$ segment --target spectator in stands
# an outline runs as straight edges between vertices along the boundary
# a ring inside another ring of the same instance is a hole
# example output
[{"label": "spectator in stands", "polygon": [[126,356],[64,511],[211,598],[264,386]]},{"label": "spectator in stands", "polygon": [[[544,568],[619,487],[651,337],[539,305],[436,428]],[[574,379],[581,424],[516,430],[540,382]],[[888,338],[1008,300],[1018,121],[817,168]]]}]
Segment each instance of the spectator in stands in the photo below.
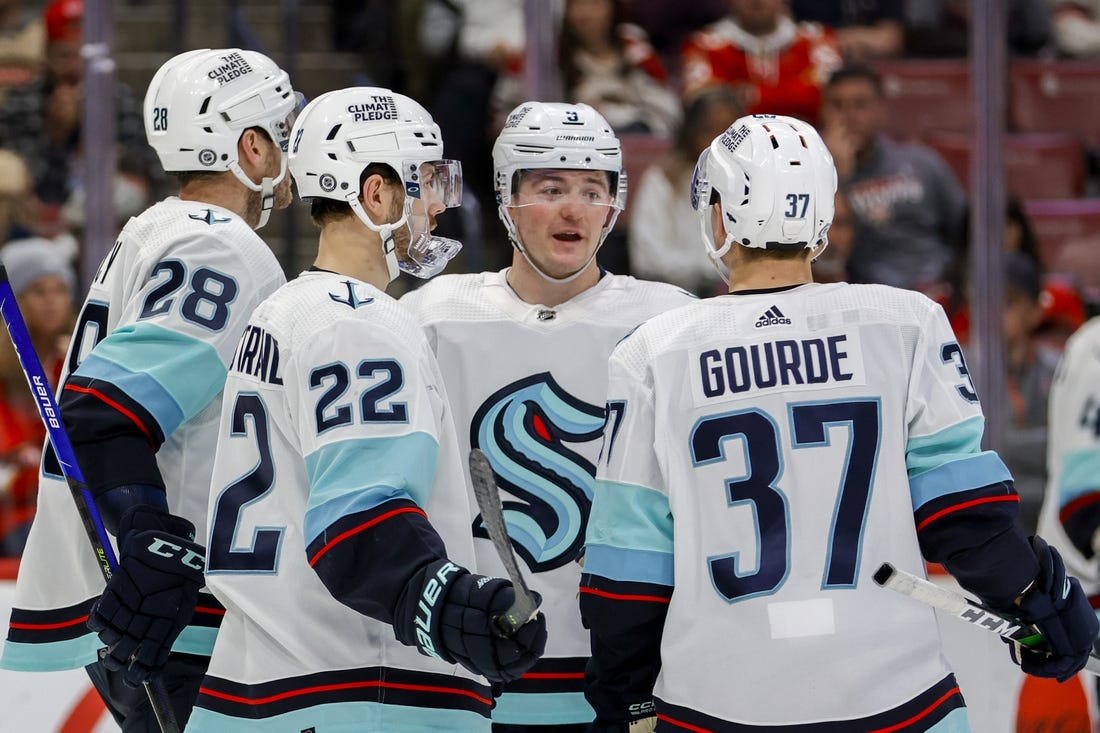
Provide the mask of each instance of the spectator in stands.
[{"label": "spectator in stands", "polygon": [[[621,0],[566,0],[559,37],[558,71],[561,77],[564,99],[570,102],[587,104],[598,110],[618,134],[642,133],[668,137],[678,122],[680,111],[679,100],[668,85],[668,75],[640,26],[624,23]],[[498,80],[493,99],[495,129],[501,129],[506,114],[528,98],[524,86],[524,67],[519,63],[514,73],[503,74]]]},{"label": "spectator in stands", "polygon": [[734,121],[743,115],[739,97],[730,87],[718,86],[702,91],[686,105],[681,126],[671,149],[659,161],[644,172],[632,196],[628,240],[630,272],[638,277],[671,283],[704,297],[728,290],[703,247],[699,246],[699,218],[690,203],[690,187],[695,164],[701,152]]},{"label": "spectator in stands", "polygon": [[868,67],[849,64],[832,75],[825,89],[823,112],[823,137],[835,160],[839,178],[839,190],[848,198],[855,221],[855,243],[847,264],[851,282],[870,282],[926,291],[939,287],[951,272],[962,249],[966,211],[966,196],[945,162],[926,145],[895,143],[882,132],[887,118],[880,77]]},{"label": "spectator in stands", "polygon": [[682,45],[691,34],[720,19],[728,13],[728,0],[694,0],[687,2],[680,0],[625,0],[628,18],[646,32],[659,56],[675,78],[679,77],[679,56]]},{"label": "spectator in stands", "polygon": [[814,282],[824,283],[831,282],[848,282],[847,264],[853,247],[855,235],[855,228],[850,204],[845,196],[838,192],[835,197],[833,221],[828,232],[828,247],[811,262]]},{"label": "spectator in stands", "polygon": [[[967,56],[969,47],[970,0],[911,0],[905,3],[905,55],[934,58]],[[1051,22],[1049,0],[1007,0],[1007,42],[1009,52],[1014,55],[1033,56],[1047,46],[1051,39]]]},{"label": "spectator in stands", "polygon": [[1088,58],[1100,55],[1100,0],[1052,0],[1052,35],[1058,51],[1065,56],[1075,58]]},{"label": "spectator in stands", "polygon": [[[33,398],[7,334],[0,341],[0,556],[19,556],[36,507],[37,475],[45,433]],[[66,250],[45,239],[26,239],[5,245],[0,254],[35,349],[51,382],[55,388],[73,325],[74,274]]]},{"label": "spectator in stands", "polygon": [[821,103],[821,89],[831,72],[841,65],[840,49],[833,31],[814,24],[796,23],[787,15],[785,0],[730,0],[730,15],[691,36],[683,47],[681,72],[684,95],[689,98],[703,88],[719,84],[731,85],[741,96],[741,102],[749,114],[766,113],[792,116],[812,122],[817,122]]},{"label": "spectator in stands", "polygon": [[1062,348],[1061,344],[1037,337],[1044,315],[1041,299],[1042,283],[1040,268],[1035,260],[1019,252],[1008,252],[1005,256],[1005,308],[1002,315],[1004,335],[1008,423],[1004,432],[1005,449],[1000,452],[1013,477],[1021,499],[1021,519],[1034,531],[1043,495],[1046,469],[1048,396]]},{"label": "spectator in stands", "polygon": [[37,7],[29,7],[21,0],[0,0],[0,90],[6,90],[26,83],[41,72],[45,57],[45,29]]},{"label": "spectator in stands", "polygon": [[[46,204],[62,204],[72,191],[75,164],[80,152],[80,128],[82,84],[81,34],[83,14],[83,0],[55,0],[45,8],[44,17],[47,38],[45,72],[42,77],[9,91],[0,106],[0,146],[16,150],[23,156],[31,172],[37,197]],[[140,104],[128,88],[118,83],[116,87],[117,123],[117,139],[121,147],[142,159],[151,179],[163,181],[163,176],[152,152],[145,140]]]},{"label": "spectator in stands", "polygon": [[33,182],[23,159],[13,151],[0,149],[0,241],[10,241],[27,238],[35,234],[36,214],[38,203],[33,192]]},{"label": "spectator in stands", "polygon": [[820,23],[833,29],[845,59],[851,61],[902,55],[904,48],[904,0],[863,0],[859,2],[851,2],[844,0],[790,0],[791,13],[796,20]]}]

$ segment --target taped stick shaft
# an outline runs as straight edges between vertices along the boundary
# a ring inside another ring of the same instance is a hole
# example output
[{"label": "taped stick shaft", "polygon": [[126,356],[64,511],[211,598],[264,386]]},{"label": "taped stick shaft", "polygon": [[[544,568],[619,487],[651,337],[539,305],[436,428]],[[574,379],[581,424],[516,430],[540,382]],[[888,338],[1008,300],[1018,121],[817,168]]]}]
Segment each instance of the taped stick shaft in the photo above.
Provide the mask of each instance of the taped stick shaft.
[{"label": "taped stick shaft", "polygon": [[[879,585],[926,604],[978,627],[1033,649],[1042,650],[1047,646],[1041,634],[1035,627],[1011,615],[995,611],[952,590],[897,568],[889,563],[883,563],[875,573],[874,580]],[[1100,657],[1094,649],[1083,670],[1100,677]]]},{"label": "taped stick shaft", "polygon": [[515,601],[507,611],[495,620],[503,636],[511,637],[538,612],[538,603],[526,584],[514,554],[503,516],[503,509],[491,465],[482,451],[474,447],[469,454],[469,467],[475,495],[486,529],[514,587]]}]

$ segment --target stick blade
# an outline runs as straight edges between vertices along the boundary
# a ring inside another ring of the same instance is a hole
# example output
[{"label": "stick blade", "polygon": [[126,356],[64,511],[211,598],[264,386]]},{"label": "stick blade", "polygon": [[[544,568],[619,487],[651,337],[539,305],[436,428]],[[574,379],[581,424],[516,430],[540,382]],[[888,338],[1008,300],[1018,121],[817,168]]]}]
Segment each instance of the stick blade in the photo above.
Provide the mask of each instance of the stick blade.
[{"label": "stick blade", "polygon": [[501,560],[514,587],[515,599],[509,609],[495,619],[499,632],[506,637],[510,637],[537,614],[539,605],[533,593],[529,590],[514,554],[504,519],[501,501],[491,464],[481,449],[473,448],[469,456],[469,469],[476,500],[489,536]]}]

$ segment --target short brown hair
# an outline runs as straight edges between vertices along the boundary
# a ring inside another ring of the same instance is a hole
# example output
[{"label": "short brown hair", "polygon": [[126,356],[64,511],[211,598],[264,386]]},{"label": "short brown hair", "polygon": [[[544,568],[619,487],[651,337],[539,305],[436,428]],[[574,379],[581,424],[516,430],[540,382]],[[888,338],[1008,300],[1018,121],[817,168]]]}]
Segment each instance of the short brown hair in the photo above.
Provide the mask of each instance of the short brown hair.
[{"label": "short brown hair", "polygon": [[[311,218],[317,227],[322,228],[330,222],[339,220],[352,215],[351,207],[346,201],[328,198],[313,197],[311,201]],[[371,175],[380,175],[387,184],[401,186],[401,179],[389,164],[371,163],[361,173],[359,183],[359,192],[361,192],[364,183]]]}]

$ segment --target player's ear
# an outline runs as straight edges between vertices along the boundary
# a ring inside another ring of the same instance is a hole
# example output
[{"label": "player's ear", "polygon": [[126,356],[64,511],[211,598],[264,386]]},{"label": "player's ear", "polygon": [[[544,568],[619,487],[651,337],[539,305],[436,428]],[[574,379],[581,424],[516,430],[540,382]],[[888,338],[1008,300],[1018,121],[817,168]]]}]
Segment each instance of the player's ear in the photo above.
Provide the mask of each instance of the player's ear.
[{"label": "player's ear", "polygon": [[721,203],[717,202],[711,205],[711,222],[715,246],[721,247],[726,239],[727,231],[724,225],[724,220]]},{"label": "player's ear", "polygon": [[389,186],[383,176],[376,174],[371,174],[363,182],[359,198],[364,210],[376,221],[384,221],[384,216],[388,213],[390,205],[389,200],[390,195]]},{"label": "player's ear", "polygon": [[264,158],[268,153],[268,146],[264,145],[266,141],[263,135],[255,128],[248,128],[242,132],[238,141],[238,158],[244,171],[251,174],[252,170],[264,170]]}]

